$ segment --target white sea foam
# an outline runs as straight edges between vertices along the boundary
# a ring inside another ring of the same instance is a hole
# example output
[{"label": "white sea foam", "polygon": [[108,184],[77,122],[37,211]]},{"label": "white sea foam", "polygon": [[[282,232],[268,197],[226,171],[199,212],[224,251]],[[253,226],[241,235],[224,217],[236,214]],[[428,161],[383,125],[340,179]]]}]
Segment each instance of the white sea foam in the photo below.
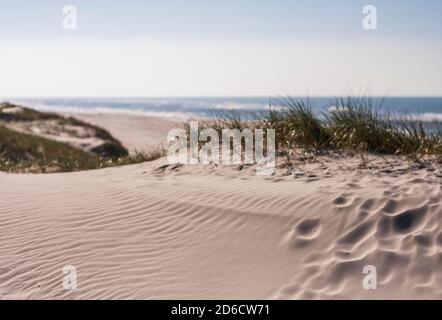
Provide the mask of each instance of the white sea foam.
[{"label": "white sea foam", "polygon": [[12,103],[29,107],[39,111],[48,112],[60,113],[75,114],[98,114],[102,113],[109,114],[122,114],[131,115],[152,117],[171,118],[181,118],[185,119],[191,117],[190,113],[180,112],[150,111],[140,109],[114,108],[102,106],[77,106],[55,105],[48,105],[40,103],[31,103],[28,101],[20,101],[12,101]]},{"label": "white sea foam", "polygon": [[[187,118],[208,115],[210,110],[217,111],[227,110],[254,111],[260,111],[268,109],[269,105],[254,103],[239,103],[232,101],[226,101],[214,103],[214,101],[182,99],[184,100],[168,99],[138,99],[85,99],[77,100],[63,99],[47,100],[43,99],[39,100],[35,99],[25,100],[12,100],[13,103],[33,108],[37,110],[51,112],[77,114],[105,113],[116,114],[124,114],[144,116],[153,116],[171,118]],[[277,108],[277,106],[272,106],[272,108]]]},{"label": "white sea foam", "polygon": [[424,121],[430,122],[435,121],[442,121],[442,113],[424,113],[420,114],[412,115]]}]

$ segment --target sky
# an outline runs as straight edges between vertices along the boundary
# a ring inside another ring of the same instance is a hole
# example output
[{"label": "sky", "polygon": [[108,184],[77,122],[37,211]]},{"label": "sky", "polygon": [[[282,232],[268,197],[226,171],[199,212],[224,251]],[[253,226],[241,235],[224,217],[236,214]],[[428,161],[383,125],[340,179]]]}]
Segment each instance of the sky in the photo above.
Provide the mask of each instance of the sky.
[{"label": "sky", "polygon": [[[299,0],[198,0],[114,1],[92,0],[48,1],[0,0],[0,97],[69,97],[92,96],[96,97],[129,96],[272,96],[285,94],[319,96],[355,94],[368,91],[374,95],[442,96],[442,0]],[[365,16],[362,8],[372,4],[377,10],[377,29],[365,30],[362,23]],[[68,4],[77,9],[77,29],[62,28],[66,18],[63,9]]]}]

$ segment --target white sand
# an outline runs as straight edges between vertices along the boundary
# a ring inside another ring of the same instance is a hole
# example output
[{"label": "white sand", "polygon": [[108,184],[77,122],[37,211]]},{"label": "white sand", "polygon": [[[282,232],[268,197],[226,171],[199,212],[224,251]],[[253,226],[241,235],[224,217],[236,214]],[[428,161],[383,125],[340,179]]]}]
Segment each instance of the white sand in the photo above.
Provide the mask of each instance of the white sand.
[{"label": "white sand", "polygon": [[[442,241],[441,178],[426,170],[388,172],[377,169],[373,171],[345,171],[340,162],[310,167],[295,168],[295,173],[283,177],[281,169],[272,177],[256,177],[251,167],[246,169],[193,166],[159,168],[166,163],[165,158],[153,162],[131,166],[76,173],[37,175],[0,174],[0,298],[141,298],[230,299],[281,298],[288,299],[307,298],[442,298]],[[77,268],[78,290],[65,290],[62,285],[63,276],[62,269],[67,264]],[[362,288],[363,267],[370,264],[377,268],[377,290],[366,290]],[[130,132],[136,135],[148,127],[135,128],[136,121],[123,131],[130,142]],[[111,128],[121,124],[116,120],[105,127],[122,140]]]},{"label": "white sand", "polygon": [[114,114],[102,113],[96,114],[82,113],[80,114],[64,114],[74,116],[79,119],[101,127],[107,130],[125,146],[127,147],[130,152],[137,151],[144,151],[167,145],[167,134],[170,129],[175,128],[180,128],[182,125],[182,120],[176,119],[168,119],[138,115],[122,114]]}]

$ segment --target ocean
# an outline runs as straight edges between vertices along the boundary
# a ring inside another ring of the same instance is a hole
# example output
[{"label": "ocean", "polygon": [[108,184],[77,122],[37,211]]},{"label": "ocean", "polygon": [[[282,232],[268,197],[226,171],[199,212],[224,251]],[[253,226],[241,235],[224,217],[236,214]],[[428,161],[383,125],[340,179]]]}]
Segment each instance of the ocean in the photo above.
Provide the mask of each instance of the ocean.
[{"label": "ocean", "polygon": [[[246,115],[252,115],[269,108],[269,106],[276,107],[281,104],[281,98],[275,97],[213,97],[169,98],[142,98],[135,97],[131,98],[28,98],[24,99],[16,98],[7,100],[12,102],[44,111],[80,113],[117,113],[140,114],[154,116],[160,116],[172,118],[194,117],[198,116],[211,117],[213,110],[229,110],[234,109],[239,110],[239,114]],[[383,99],[382,109],[398,114],[411,115],[417,115],[425,121],[442,121],[442,97],[387,97]],[[334,105],[335,97],[308,97],[316,110],[327,110]],[[382,98],[373,97],[375,102]]]}]

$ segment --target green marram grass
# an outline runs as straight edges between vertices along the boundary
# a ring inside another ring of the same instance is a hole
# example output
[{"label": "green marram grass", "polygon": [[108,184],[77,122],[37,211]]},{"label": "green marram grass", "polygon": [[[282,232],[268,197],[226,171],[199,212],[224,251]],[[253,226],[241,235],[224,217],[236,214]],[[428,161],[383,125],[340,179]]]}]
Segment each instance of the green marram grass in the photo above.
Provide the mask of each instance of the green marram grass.
[{"label": "green marram grass", "polygon": [[281,98],[278,107],[273,107],[266,111],[258,113],[249,119],[242,119],[237,110],[227,111],[213,111],[213,119],[201,121],[200,129],[211,127],[220,131],[224,128],[242,130],[246,128],[253,129],[275,129],[276,148],[279,154],[289,154],[293,150],[299,148],[315,152],[327,150],[346,151],[387,155],[403,155],[415,158],[426,156],[442,156],[442,135],[440,130],[441,124],[437,122],[431,123],[425,122],[417,116],[406,116],[394,114],[383,108],[382,99],[378,100],[368,96],[360,97],[338,97],[330,110],[317,111],[308,98]]}]

